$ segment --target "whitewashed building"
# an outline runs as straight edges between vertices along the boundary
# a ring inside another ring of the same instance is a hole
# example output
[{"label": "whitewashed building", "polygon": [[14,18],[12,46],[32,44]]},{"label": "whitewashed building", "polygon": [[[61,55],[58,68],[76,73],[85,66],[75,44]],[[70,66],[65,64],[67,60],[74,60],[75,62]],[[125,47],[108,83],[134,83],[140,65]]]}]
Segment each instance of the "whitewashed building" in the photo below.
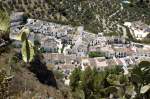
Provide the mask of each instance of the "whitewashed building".
[{"label": "whitewashed building", "polygon": [[132,22],[125,22],[124,25],[128,27],[129,27],[131,33],[133,37],[137,39],[137,40],[141,40],[145,38],[146,36],[147,38],[147,36],[150,32],[150,26],[149,26],[145,24],[140,21],[138,21],[134,22],[130,23]]}]

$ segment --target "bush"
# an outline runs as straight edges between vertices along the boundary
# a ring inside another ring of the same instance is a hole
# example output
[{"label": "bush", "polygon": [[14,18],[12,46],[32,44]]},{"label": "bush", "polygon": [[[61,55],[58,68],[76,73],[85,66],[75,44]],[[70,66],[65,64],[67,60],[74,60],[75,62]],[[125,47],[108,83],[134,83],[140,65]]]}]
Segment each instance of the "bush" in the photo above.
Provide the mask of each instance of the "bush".
[{"label": "bush", "polygon": [[105,57],[105,53],[99,52],[89,52],[89,54],[88,54],[90,58],[99,57]]},{"label": "bush", "polygon": [[[124,75],[122,71],[120,71],[120,68],[116,67],[117,68],[108,69],[104,71],[98,71],[96,68],[92,69],[89,67],[86,68],[85,71],[81,71],[80,73],[76,72],[77,70],[76,68],[71,75],[71,80],[73,80],[70,84],[71,88],[73,88],[76,90],[72,90],[74,98],[75,96],[79,91],[81,95],[80,96],[84,97],[85,95],[85,99],[97,99],[101,98],[108,99],[111,97],[111,99],[130,99],[133,97],[135,97],[135,99],[149,99],[150,97],[150,93],[149,95],[150,89],[150,76],[149,78],[150,72],[150,63],[145,61],[146,62],[141,62],[140,64],[132,69],[128,75]],[[142,66],[142,67],[140,66],[141,64]],[[79,98],[78,96],[77,98]],[[80,99],[82,99],[81,97]]]},{"label": "bush", "polygon": [[123,34],[119,33],[121,34],[114,32],[109,32],[111,33],[106,33],[103,35],[108,36],[118,36]]},{"label": "bush", "polygon": [[0,22],[1,20],[0,25],[0,30],[4,31],[8,31],[10,26],[10,18],[8,14],[9,13],[7,13],[4,11],[0,10]]},{"label": "bush", "polygon": [[53,72],[57,80],[58,79],[64,78],[64,75],[61,71],[55,70]]},{"label": "bush", "polygon": [[0,70],[0,99],[4,99],[8,98],[9,94],[10,89],[9,91],[10,84],[11,78],[11,77],[8,76],[5,70]]}]

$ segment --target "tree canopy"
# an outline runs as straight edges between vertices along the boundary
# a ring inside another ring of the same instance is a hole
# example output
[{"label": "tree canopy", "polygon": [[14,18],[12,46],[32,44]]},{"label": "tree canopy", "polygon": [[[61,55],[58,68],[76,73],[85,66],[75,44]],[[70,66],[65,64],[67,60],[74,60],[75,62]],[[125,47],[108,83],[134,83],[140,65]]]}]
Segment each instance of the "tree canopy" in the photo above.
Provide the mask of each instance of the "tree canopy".
[{"label": "tree canopy", "polygon": [[107,69],[104,71],[98,71],[96,68],[92,69],[89,67],[86,68],[85,71],[82,71],[78,68],[75,69],[72,73],[70,77],[71,77],[70,81],[71,79],[70,85],[72,89],[73,96],[79,92],[81,92],[80,97],[76,97],[75,99],[91,99],[108,98],[115,99],[113,98],[126,99],[149,99],[150,97],[150,63],[146,61],[142,61],[139,65],[136,66],[130,71],[128,75],[124,75],[120,67],[110,68],[112,69]]}]

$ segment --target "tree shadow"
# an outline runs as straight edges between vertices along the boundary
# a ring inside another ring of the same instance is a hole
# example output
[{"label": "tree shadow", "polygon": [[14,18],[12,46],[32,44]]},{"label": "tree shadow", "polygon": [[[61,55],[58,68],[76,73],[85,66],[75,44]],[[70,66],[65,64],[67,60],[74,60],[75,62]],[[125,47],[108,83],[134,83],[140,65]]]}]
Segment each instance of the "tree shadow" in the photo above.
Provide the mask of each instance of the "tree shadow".
[{"label": "tree shadow", "polygon": [[43,84],[45,84],[49,86],[54,86],[52,87],[58,88],[57,85],[57,83],[54,75],[52,71],[48,70],[46,65],[43,61],[42,63],[40,58],[36,58],[34,62],[30,63],[30,67],[29,65],[28,69],[35,74],[39,81]]}]

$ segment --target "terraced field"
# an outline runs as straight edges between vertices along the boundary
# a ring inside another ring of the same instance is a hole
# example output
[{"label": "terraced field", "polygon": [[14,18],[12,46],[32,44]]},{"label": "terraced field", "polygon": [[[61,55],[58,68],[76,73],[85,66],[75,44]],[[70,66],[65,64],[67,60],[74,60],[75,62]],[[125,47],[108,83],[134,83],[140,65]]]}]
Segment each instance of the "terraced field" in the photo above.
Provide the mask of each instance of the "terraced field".
[{"label": "terraced field", "polygon": [[[14,11],[22,11],[26,12],[27,15],[32,18],[42,19],[51,21],[64,24],[79,25],[83,25],[88,30],[95,33],[100,32],[106,31],[107,32],[121,32],[121,30],[118,30],[117,24],[123,25],[121,24],[125,21],[135,21],[140,19],[149,24],[150,24],[150,7],[147,3],[147,5],[143,4],[143,6],[139,5],[135,3],[131,5],[125,4],[122,3],[122,0],[111,0],[111,3],[110,0],[3,0],[1,1],[0,2],[0,8],[4,10],[9,12]],[[131,0],[134,1],[138,1],[136,0]]]}]

